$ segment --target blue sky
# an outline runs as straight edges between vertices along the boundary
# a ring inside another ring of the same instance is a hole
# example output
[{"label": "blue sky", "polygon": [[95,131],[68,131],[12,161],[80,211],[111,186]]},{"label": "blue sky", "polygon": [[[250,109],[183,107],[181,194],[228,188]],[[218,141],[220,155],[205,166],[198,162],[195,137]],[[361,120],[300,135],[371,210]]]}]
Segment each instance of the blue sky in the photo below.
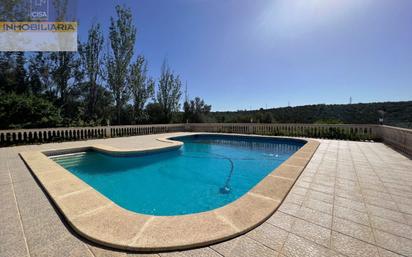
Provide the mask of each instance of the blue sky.
[{"label": "blue sky", "polygon": [[322,103],[348,103],[351,96],[355,102],[412,100],[412,1],[408,0],[224,0],[139,0],[121,1],[99,0],[99,1],[77,1],[77,11],[80,24],[80,39],[85,40],[87,31],[93,21],[99,21],[107,31],[110,16],[114,15],[115,4],[124,4],[132,8],[138,32],[136,50],[138,54],[143,54],[149,61],[150,74],[157,79],[164,57],[168,60],[171,67],[187,83],[190,97],[200,96],[216,110],[231,110],[264,108]]}]

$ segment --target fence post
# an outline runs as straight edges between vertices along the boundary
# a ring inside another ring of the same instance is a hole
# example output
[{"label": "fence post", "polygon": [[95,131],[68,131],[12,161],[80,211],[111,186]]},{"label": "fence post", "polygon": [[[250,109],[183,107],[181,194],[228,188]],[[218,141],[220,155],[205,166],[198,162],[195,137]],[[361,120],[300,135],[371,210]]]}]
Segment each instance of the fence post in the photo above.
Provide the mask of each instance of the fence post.
[{"label": "fence post", "polygon": [[185,123],[184,127],[184,131],[187,132],[191,131],[191,124],[189,123]]},{"label": "fence post", "polygon": [[108,126],[106,127],[105,128],[105,133],[107,138],[111,138],[112,137],[111,132],[111,128],[112,127]]},{"label": "fence post", "polygon": [[248,124],[248,134],[253,134],[253,125],[252,124]]}]

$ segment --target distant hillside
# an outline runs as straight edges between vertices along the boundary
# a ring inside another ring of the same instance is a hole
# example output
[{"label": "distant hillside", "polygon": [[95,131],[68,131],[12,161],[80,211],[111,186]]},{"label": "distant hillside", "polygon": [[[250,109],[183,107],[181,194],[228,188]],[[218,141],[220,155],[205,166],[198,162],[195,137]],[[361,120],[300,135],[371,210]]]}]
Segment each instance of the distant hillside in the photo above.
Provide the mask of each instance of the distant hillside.
[{"label": "distant hillside", "polygon": [[271,109],[263,109],[252,111],[222,112],[214,112],[210,114],[210,121],[232,123],[249,122],[274,123],[335,123],[358,124],[376,124],[380,115],[379,110],[385,111],[384,118],[384,124],[389,125],[410,128],[412,128],[412,101],[406,101],[404,102],[391,102],[369,103],[351,104],[329,105],[324,104],[277,108]]}]

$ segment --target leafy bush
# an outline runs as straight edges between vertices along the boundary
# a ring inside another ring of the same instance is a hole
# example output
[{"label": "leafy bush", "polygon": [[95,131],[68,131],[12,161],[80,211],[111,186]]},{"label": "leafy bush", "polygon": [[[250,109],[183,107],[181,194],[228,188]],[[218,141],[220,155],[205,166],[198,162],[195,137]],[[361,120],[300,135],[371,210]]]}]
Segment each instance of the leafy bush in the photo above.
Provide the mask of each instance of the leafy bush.
[{"label": "leafy bush", "polygon": [[34,128],[55,127],[59,125],[62,121],[59,110],[49,101],[43,98],[32,95],[18,95],[14,93],[2,94],[0,97],[0,129],[19,128]]}]

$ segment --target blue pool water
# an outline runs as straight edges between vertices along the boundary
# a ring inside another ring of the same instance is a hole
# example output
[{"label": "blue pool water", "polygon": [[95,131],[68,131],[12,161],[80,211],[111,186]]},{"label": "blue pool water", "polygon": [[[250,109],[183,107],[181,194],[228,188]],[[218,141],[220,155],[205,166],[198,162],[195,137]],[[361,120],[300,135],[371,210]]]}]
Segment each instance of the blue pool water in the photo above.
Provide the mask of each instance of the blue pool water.
[{"label": "blue pool water", "polygon": [[225,205],[237,199],[246,193],[278,166],[304,145],[304,141],[282,139],[213,135],[197,135],[174,138],[185,143],[180,149],[133,156],[117,157],[93,151],[75,155],[51,157],[58,163],[101,193],[123,208],[136,212],[144,214],[167,216],[195,213],[211,210]]}]

